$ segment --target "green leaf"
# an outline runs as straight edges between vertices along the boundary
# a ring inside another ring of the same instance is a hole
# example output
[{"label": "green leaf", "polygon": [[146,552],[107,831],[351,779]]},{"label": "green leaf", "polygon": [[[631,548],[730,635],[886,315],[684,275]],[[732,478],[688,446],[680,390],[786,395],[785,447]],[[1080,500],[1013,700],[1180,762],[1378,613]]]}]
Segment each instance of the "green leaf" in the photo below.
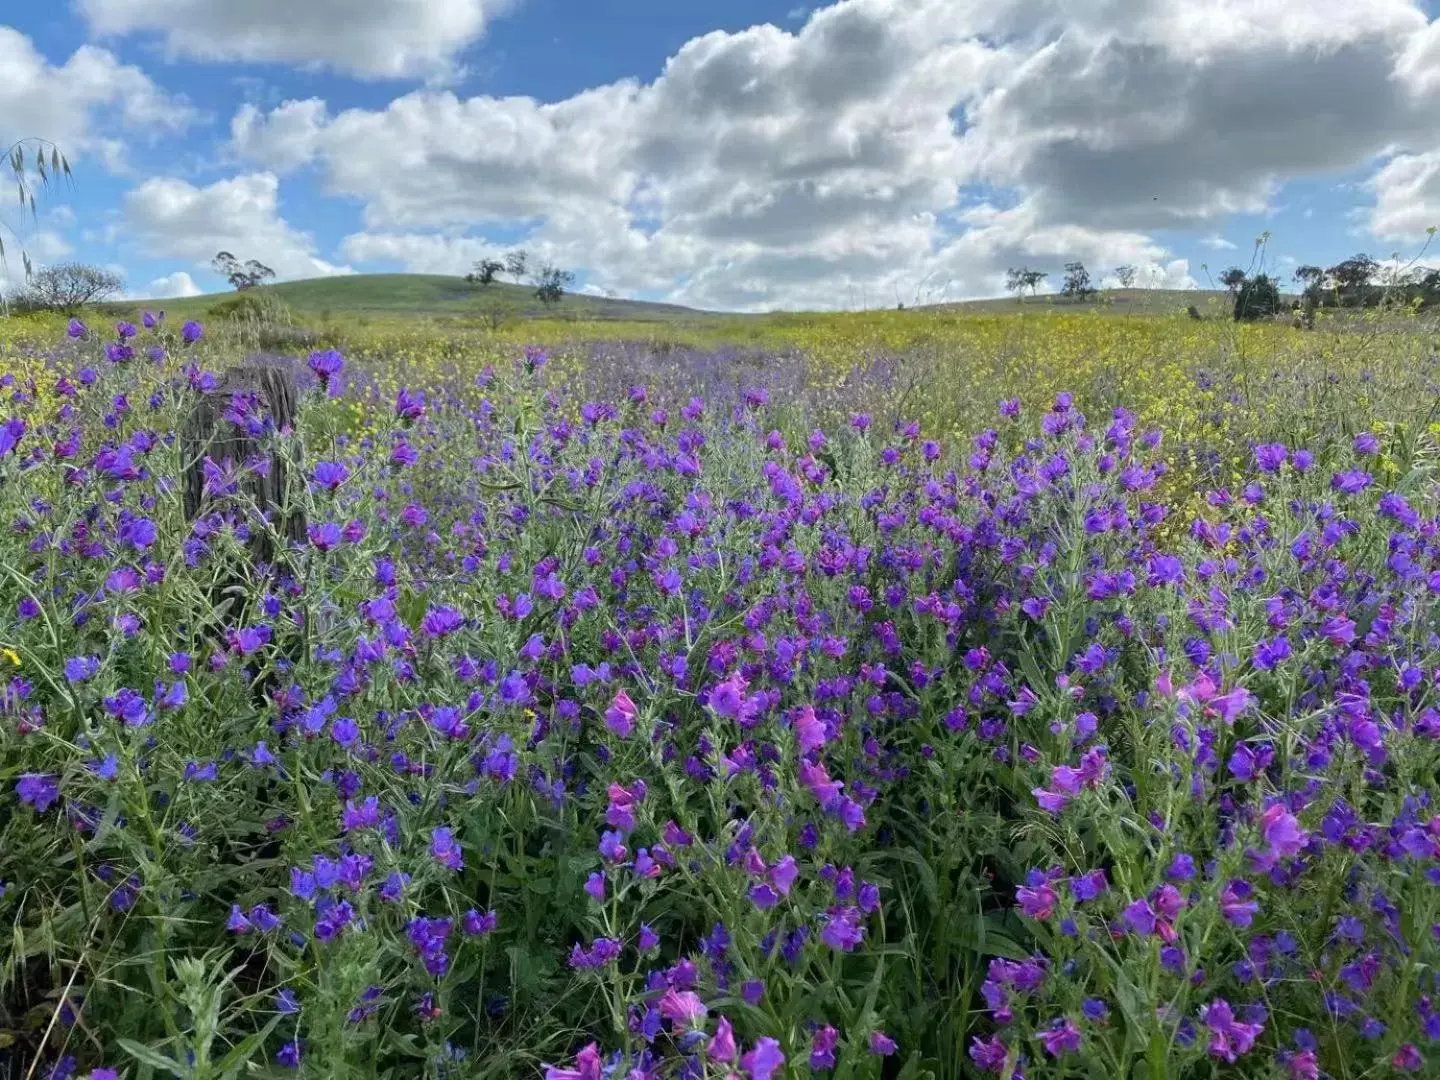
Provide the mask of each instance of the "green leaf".
[{"label": "green leaf", "polygon": [[232,1048],[216,1065],[222,1078],[236,1077],[248,1063],[251,1056],[264,1042],[277,1026],[282,1018],[281,1014],[275,1014],[263,1029],[254,1033]]},{"label": "green leaf", "polygon": [[129,1039],[119,1038],[116,1043],[128,1054],[144,1065],[167,1072],[171,1075],[183,1078],[186,1074],[185,1068],[175,1061],[152,1048]]},{"label": "green leaf", "polygon": [[896,1080],[934,1080],[935,1074],[932,1070],[923,1068],[923,1058],[917,1050],[910,1055],[905,1065],[898,1075]]},{"label": "green leaf", "polygon": [[1019,653],[1019,660],[1021,669],[1032,689],[1039,693],[1039,688],[1046,687],[1048,682],[1041,670],[1033,652],[1027,649],[1022,649]]}]

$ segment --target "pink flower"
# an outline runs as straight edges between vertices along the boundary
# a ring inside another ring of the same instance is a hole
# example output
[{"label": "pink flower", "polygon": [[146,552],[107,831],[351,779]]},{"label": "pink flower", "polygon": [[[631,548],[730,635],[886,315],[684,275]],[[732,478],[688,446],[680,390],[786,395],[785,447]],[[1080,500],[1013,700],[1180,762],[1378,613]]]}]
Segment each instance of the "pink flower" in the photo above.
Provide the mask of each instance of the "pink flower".
[{"label": "pink flower", "polygon": [[658,1000],[658,1007],[662,1015],[677,1026],[692,1027],[703,1022],[707,1014],[707,1008],[696,993],[692,991],[677,991],[672,987]]},{"label": "pink flower", "polygon": [[1040,808],[1049,814],[1056,815],[1062,812],[1071,800],[1071,796],[1063,793],[1052,792],[1038,787],[1031,790]]},{"label": "pink flower", "polygon": [[1221,997],[1201,1009],[1201,1020],[1210,1030],[1209,1054],[1233,1064],[1238,1057],[1250,1051],[1264,1027],[1263,1023],[1248,1023],[1237,1020],[1229,1003]]},{"label": "pink flower", "polygon": [[731,1024],[727,1017],[721,1016],[718,1021],[715,1035],[711,1038],[708,1048],[708,1055],[710,1059],[717,1062],[726,1063],[733,1061],[736,1055],[736,1045]]},{"label": "pink flower", "polygon": [[1391,1058],[1391,1065],[1398,1070],[1405,1071],[1417,1071],[1424,1067],[1425,1060],[1418,1049],[1414,1044],[1408,1043],[1401,1046]]},{"label": "pink flower", "polygon": [[788,895],[790,890],[798,876],[798,869],[794,857],[787,854],[768,872],[771,885],[782,895]]},{"label": "pink flower", "polygon": [[740,1063],[742,1068],[748,1071],[752,1080],[771,1080],[783,1066],[786,1059],[777,1040],[769,1037],[760,1037],[752,1050],[743,1056]]},{"label": "pink flower", "polygon": [[545,1072],[545,1080],[602,1080],[602,1060],[596,1043],[591,1043],[576,1055],[575,1068],[565,1068],[554,1066],[547,1066]]},{"label": "pink flower", "polygon": [[805,705],[793,723],[793,727],[798,746],[802,754],[807,754],[824,746],[827,740],[825,725],[818,719],[812,706]]},{"label": "pink flower", "polygon": [[798,771],[800,781],[816,799],[822,808],[828,809],[840,799],[842,784],[831,779],[823,765],[815,765],[808,762],[802,762]]},{"label": "pink flower", "polygon": [[617,691],[610,705],[603,714],[607,728],[619,738],[628,738],[633,731],[638,717],[638,709],[626,691],[622,689]]},{"label": "pink flower", "polygon": [[1009,1062],[1009,1049],[999,1034],[994,1034],[987,1040],[983,1040],[978,1036],[974,1036],[969,1051],[969,1055],[979,1068],[984,1071],[999,1074],[1004,1072]]},{"label": "pink flower", "polygon": [[1058,1057],[1067,1052],[1079,1051],[1082,1043],[1081,1030],[1067,1017],[1056,1021],[1049,1029],[1042,1032],[1039,1037],[1046,1053],[1053,1057]]},{"label": "pink flower", "polygon": [[1318,1080],[1319,1075],[1318,1058],[1313,1050],[1303,1050],[1294,1054],[1287,1062],[1287,1069],[1291,1080]]},{"label": "pink flower", "polygon": [[636,823],[635,812],[638,805],[644,801],[647,791],[644,781],[636,779],[628,788],[613,781],[608,787],[607,792],[609,803],[607,808],[606,823],[626,834],[634,830]]},{"label": "pink flower", "polygon": [[[1201,672],[1193,682],[1175,692],[1175,696],[1180,700],[1186,702],[1203,704],[1213,698],[1217,692],[1217,687],[1208,674]],[[1170,679],[1167,672],[1163,677],[1164,689],[1160,681],[1157,681],[1157,689],[1168,695],[1169,691]]]},{"label": "pink flower", "polygon": [[1299,825],[1297,819],[1280,804],[1276,803],[1267,808],[1261,815],[1260,824],[1261,837],[1266,849],[1265,853],[1270,859],[1295,857],[1307,843],[1308,835]]},{"label": "pink flower", "polygon": [[1047,883],[1043,883],[1034,888],[1023,886],[1017,888],[1016,897],[1023,913],[1032,918],[1042,921],[1047,920],[1054,912],[1058,897],[1054,889]]},{"label": "pink flower", "polygon": [[1254,699],[1249,690],[1243,687],[1238,687],[1225,694],[1212,698],[1209,703],[1209,710],[1219,717],[1227,726],[1233,726],[1235,720],[1253,704]]}]

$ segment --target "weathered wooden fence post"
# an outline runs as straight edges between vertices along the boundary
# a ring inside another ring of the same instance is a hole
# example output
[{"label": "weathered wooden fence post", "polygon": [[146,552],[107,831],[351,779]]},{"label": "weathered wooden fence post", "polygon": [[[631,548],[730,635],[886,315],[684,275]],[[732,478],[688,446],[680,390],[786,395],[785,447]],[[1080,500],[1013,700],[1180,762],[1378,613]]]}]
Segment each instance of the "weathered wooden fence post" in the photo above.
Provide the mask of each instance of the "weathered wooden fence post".
[{"label": "weathered wooden fence post", "polygon": [[[298,394],[293,370],[273,363],[254,362],[225,371],[214,389],[206,392],[190,413],[181,433],[183,510],[186,520],[192,522],[202,514],[207,503],[205,468],[206,458],[223,467],[241,469],[240,489],[269,521],[271,529],[252,522],[247,547],[251,567],[248,582],[235,573],[219,580],[211,600],[214,618],[223,630],[232,601],[239,604],[252,584],[275,575],[285,562],[284,544],[304,542],[307,524],[302,506],[287,500],[287,472],[291,463],[277,450],[266,451],[261,437],[226,416],[240,394],[248,410],[268,419],[274,430],[292,429],[296,421]],[[257,685],[260,694],[270,687]],[[276,535],[282,544],[277,551]]]},{"label": "weathered wooden fence post", "polygon": [[[253,395],[277,431],[294,426],[297,412],[297,390],[293,371],[276,364],[252,363],[225,371],[214,390],[206,392],[189,415],[182,437],[182,459],[185,463],[183,498],[185,518],[192,521],[198,516],[205,501],[204,461],[207,457],[218,464],[227,460],[242,468],[262,455],[261,439],[224,417],[236,394]],[[282,514],[287,478],[287,463],[278,452],[270,452],[267,470],[246,469],[242,487],[263,514]],[[303,541],[306,532],[303,511],[292,507],[283,521],[274,521],[275,530],[283,539]],[[252,532],[251,549],[255,564],[271,564],[276,553],[268,530],[258,529]]]}]

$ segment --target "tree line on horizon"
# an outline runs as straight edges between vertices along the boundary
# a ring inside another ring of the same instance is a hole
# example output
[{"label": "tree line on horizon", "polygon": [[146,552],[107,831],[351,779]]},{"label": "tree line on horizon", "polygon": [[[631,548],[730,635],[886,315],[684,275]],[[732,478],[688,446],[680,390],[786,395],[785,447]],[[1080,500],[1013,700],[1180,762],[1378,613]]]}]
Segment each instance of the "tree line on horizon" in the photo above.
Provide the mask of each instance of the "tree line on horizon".
[{"label": "tree line on horizon", "polygon": [[[1308,325],[1317,311],[1328,308],[1372,308],[1388,304],[1401,305],[1418,311],[1440,304],[1440,269],[1414,265],[1387,273],[1385,265],[1363,251],[1328,267],[1310,264],[1299,266],[1291,276],[1300,293],[1292,306]],[[1273,316],[1284,312],[1286,304],[1279,276],[1265,272],[1253,273],[1235,265],[1220,273],[1218,280],[1231,297],[1234,319],[1244,321]],[[1033,299],[1050,273],[1026,265],[1007,269],[1005,289],[1021,300],[1027,292]],[[1059,296],[1082,300],[1097,293],[1082,262],[1066,263]],[[1116,267],[1111,273],[1122,288],[1132,288],[1138,275],[1135,267],[1129,264]]]}]

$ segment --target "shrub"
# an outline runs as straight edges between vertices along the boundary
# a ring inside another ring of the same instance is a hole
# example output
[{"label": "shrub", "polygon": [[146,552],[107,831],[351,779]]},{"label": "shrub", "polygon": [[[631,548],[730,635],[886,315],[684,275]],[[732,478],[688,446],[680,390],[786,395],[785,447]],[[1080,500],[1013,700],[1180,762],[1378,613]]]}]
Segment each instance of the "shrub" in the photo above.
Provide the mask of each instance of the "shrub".
[{"label": "shrub", "polygon": [[208,318],[229,322],[249,322],[269,324],[289,323],[291,316],[289,308],[277,296],[262,289],[251,289],[243,291],[210,305],[207,311]]},{"label": "shrub", "polygon": [[1281,309],[1281,296],[1278,286],[1272,277],[1261,274],[1247,279],[1239,286],[1234,304],[1234,320],[1239,321],[1251,321],[1276,315]]}]

